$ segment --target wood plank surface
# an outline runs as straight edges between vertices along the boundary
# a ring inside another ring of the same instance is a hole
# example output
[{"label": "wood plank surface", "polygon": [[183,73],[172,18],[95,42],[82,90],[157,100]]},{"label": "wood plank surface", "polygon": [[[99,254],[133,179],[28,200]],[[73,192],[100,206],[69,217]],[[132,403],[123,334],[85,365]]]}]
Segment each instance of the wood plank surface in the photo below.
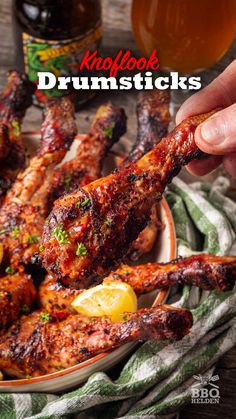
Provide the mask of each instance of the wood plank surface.
[{"label": "wood plank surface", "polygon": [[[219,405],[188,405],[180,414],[180,418],[185,419],[236,418],[236,347],[222,357],[218,364],[216,372],[221,377],[219,382],[221,398]],[[136,54],[138,54],[138,50],[131,31],[130,14],[131,0],[103,0],[103,17],[104,29],[103,48],[104,54],[114,55],[117,50],[129,48]],[[80,132],[87,132],[97,107],[105,101],[110,100],[124,107],[128,116],[128,130],[123,143],[123,147],[130,147],[136,136],[136,119],[135,114],[136,96],[137,92],[120,93],[122,92],[101,92],[77,114],[78,127]],[[12,34],[11,17],[11,1],[7,0],[0,0],[0,33],[1,37],[0,50],[0,88],[5,81],[7,69],[14,68],[14,46]],[[206,85],[229,64],[236,55],[236,43],[235,41],[230,50],[227,54],[219,63],[209,70],[201,73],[203,84]],[[24,123],[24,130],[35,130],[39,129],[42,117],[41,110],[34,107],[32,107],[27,114]]]}]

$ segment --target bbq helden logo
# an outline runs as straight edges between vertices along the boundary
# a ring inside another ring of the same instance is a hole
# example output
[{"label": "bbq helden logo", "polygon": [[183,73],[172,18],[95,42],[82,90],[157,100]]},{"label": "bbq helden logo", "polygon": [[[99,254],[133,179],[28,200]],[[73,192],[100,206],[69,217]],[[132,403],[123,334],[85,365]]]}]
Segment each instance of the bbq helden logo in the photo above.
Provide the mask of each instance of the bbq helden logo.
[{"label": "bbq helden logo", "polygon": [[[219,387],[215,382],[219,380],[219,376],[217,375],[212,376],[210,375],[203,376],[201,375],[194,375],[193,378],[197,381],[192,387],[191,391],[192,395],[191,399],[192,403],[201,404],[218,404],[220,399],[220,396]],[[203,386],[207,386],[208,384],[209,388],[203,388]]]}]

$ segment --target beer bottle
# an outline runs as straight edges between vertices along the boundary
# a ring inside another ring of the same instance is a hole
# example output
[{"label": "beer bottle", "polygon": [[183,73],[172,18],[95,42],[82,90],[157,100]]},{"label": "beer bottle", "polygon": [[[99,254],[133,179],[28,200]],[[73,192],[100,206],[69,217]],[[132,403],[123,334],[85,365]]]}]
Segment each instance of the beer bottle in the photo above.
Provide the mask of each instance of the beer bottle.
[{"label": "beer bottle", "polygon": [[[86,50],[95,51],[99,46],[102,34],[101,25],[101,5],[99,0],[13,0],[13,23],[16,45],[16,62],[19,70],[24,71],[28,74],[30,80],[36,83],[38,78],[37,73],[41,71],[52,72],[56,77],[70,75],[76,76],[85,74],[79,74],[78,65],[84,55]],[[56,87],[50,90],[36,91],[36,99],[38,104],[63,95],[69,91],[59,91]],[[80,93],[77,102],[81,103],[86,101],[89,97],[89,91]]]}]

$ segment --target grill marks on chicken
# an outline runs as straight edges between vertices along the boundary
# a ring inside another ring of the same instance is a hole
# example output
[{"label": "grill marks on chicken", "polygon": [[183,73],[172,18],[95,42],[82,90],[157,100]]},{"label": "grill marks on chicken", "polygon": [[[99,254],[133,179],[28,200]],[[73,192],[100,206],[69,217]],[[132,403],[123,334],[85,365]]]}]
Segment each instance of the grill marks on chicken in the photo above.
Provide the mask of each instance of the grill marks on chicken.
[{"label": "grill marks on chicken", "polygon": [[4,277],[0,278],[0,336],[5,333],[7,328],[19,319],[19,316],[23,313],[28,313],[32,307],[35,301],[36,295],[36,290],[33,283],[31,276],[23,272],[19,272],[12,275],[8,275]]},{"label": "grill marks on chicken", "polygon": [[4,196],[16,177],[18,172],[24,168],[25,164],[25,152],[20,129],[22,120],[25,114],[26,109],[32,104],[32,97],[35,87],[29,80],[27,76],[16,71],[10,71],[8,74],[7,82],[0,96],[0,158],[1,162],[0,175],[0,200]]},{"label": "grill marks on chicken", "polygon": [[126,132],[126,122],[127,118],[123,109],[114,106],[110,102],[100,107],[97,112],[89,132],[86,136],[80,135],[77,137],[78,145],[75,157],[65,163],[59,168],[54,171],[49,182],[49,189],[50,189],[48,201],[49,201],[48,208],[52,207],[53,203],[59,196],[63,195],[63,192],[68,193],[73,191],[80,186],[81,187],[97,179],[101,176],[103,161],[112,145],[119,140],[122,135]]},{"label": "grill marks on chicken", "polygon": [[[64,283],[76,288],[85,288],[92,284],[95,278],[109,272],[126,255],[130,245],[144,228],[150,216],[150,211],[154,203],[160,200],[166,186],[185,164],[198,157],[202,154],[194,142],[194,133],[197,126],[216,111],[192,117],[184,121],[171,133],[160,142],[157,146],[138,161],[116,171],[106,177],[93,182],[82,189],[57,200],[45,226],[43,240],[44,247],[43,256],[43,263],[48,272],[59,276]],[[63,233],[64,240],[58,240],[58,230]]]},{"label": "grill marks on chicken", "polygon": [[58,163],[62,160],[71,144],[73,139],[76,134],[76,125],[74,119],[74,111],[73,106],[69,99],[65,98],[60,101],[50,102],[45,110],[44,119],[41,130],[41,143],[37,155],[31,159],[29,166],[23,173],[19,174],[14,184],[8,193],[0,210],[0,230],[2,233],[0,237],[4,247],[4,254],[8,264],[11,263],[15,266],[22,263],[26,264],[31,262],[31,256],[38,252],[39,240],[41,236],[44,222],[46,216],[45,199],[47,192],[44,181]]},{"label": "grill marks on chicken", "polygon": [[27,317],[23,316],[6,334],[2,339],[0,345],[0,369],[7,375],[12,377],[23,378],[28,375],[35,377],[73,366],[95,355],[118,347],[127,342],[150,339],[157,340],[178,340],[184,337],[189,331],[192,325],[192,314],[187,310],[164,305],[141,310],[135,313],[125,315],[125,322],[113,323],[107,318],[93,318],[77,315],[69,316],[66,320],[59,322],[43,321],[42,312],[35,312]]}]

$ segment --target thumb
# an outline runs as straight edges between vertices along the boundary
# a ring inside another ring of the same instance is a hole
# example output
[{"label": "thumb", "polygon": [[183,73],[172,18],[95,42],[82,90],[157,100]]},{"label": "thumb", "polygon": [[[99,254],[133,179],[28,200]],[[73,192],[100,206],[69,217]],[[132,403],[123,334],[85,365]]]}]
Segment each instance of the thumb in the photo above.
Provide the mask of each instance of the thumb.
[{"label": "thumb", "polygon": [[236,104],[234,104],[218,112],[208,119],[201,124],[200,124],[195,133],[195,139],[196,143],[201,150],[209,154],[224,155],[232,152],[236,152]]}]

